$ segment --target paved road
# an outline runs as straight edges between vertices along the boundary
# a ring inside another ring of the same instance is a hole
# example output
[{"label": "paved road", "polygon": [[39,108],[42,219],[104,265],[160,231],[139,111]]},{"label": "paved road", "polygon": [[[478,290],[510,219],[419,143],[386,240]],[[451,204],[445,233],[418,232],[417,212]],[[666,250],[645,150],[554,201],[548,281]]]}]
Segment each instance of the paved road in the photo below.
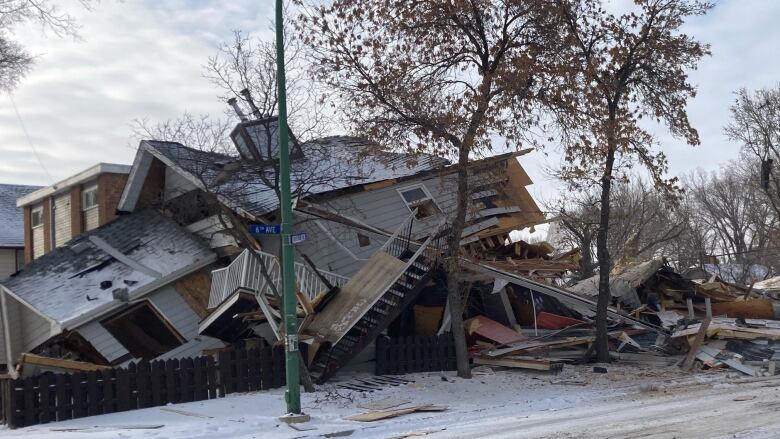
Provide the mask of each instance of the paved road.
[{"label": "paved road", "polygon": [[646,439],[671,438],[780,438],[780,379],[725,385],[720,384],[697,385],[653,391],[635,393],[586,406],[580,406],[554,411],[532,413],[527,416],[511,416],[489,417],[448,426],[446,430],[435,433],[428,437],[467,438],[481,437],[500,438],[638,438]]}]

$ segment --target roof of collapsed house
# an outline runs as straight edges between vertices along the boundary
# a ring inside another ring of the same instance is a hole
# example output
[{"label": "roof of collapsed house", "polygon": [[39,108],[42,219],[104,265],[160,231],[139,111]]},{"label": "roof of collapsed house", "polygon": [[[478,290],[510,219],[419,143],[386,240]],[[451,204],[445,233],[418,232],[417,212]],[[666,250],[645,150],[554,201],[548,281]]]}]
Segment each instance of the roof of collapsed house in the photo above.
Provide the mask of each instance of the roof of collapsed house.
[{"label": "roof of collapsed house", "polygon": [[0,247],[24,247],[23,209],[17,207],[16,203],[17,199],[40,188],[36,186],[0,184],[0,222],[3,226],[0,229]]},{"label": "roof of collapsed house", "polygon": [[125,294],[132,298],[164,284],[177,274],[199,268],[215,259],[215,255],[201,239],[189,233],[171,220],[152,210],[145,210],[118,218],[113,222],[82,235],[63,246],[35,260],[20,273],[1,284],[16,297],[42,314],[61,324],[66,324],[105,307],[112,302],[118,302],[114,294]]},{"label": "roof of collapsed house", "polygon": [[[334,136],[306,142],[301,145],[304,158],[291,162],[291,176],[293,193],[299,196],[319,194],[352,186],[408,176],[440,168],[448,164],[446,160],[435,156],[423,155],[411,160],[404,154],[375,150],[373,144],[360,138],[343,136]],[[221,195],[254,215],[263,215],[278,208],[278,198],[271,186],[258,177],[258,169],[256,165],[252,168],[241,165],[239,157],[218,153],[200,151],[175,142],[143,141],[138,154],[149,153],[173,168],[186,174],[194,185],[211,187],[214,193]],[[268,180],[273,181],[273,168],[266,167]]]}]

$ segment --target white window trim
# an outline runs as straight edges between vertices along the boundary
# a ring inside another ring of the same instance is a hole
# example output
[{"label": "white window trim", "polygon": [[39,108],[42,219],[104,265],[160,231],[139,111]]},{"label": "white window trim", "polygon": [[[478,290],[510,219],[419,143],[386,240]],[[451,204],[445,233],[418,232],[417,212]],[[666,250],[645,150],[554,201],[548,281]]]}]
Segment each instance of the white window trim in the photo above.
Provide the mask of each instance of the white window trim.
[{"label": "white window trim", "polygon": [[[399,196],[409,211],[410,213],[414,211],[403,195],[403,192],[419,188],[423,191],[428,199],[436,206],[440,213],[443,211],[429,191],[423,183],[415,184],[401,188],[397,188],[396,190]],[[436,216],[435,214],[430,216]],[[421,218],[426,219],[427,218]]]},{"label": "white window trim", "polygon": [[[30,219],[31,229],[37,229],[43,227],[45,220],[44,222],[43,213],[43,206],[38,206],[32,209],[31,210],[30,215]],[[36,213],[40,213],[41,222],[37,225],[32,225],[32,221],[33,215]]]},{"label": "white window trim", "polygon": [[[98,187],[96,183],[94,183],[88,186],[85,186],[81,193],[81,210],[85,212],[96,208],[99,206],[99,202],[97,198],[97,191]],[[84,195],[91,191],[95,191],[95,204],[88,207],[84,207]]]}]

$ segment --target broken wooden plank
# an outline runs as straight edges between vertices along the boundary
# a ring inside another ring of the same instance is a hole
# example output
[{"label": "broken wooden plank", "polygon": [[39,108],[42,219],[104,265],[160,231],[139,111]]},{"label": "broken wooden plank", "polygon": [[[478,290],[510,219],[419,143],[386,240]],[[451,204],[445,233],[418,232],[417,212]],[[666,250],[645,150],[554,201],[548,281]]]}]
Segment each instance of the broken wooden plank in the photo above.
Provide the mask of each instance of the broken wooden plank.
[{"label": "broken wooden plank", "polygon": [[206,415],[198,413],[186,411],[184,410],[168,407],[163,407],[159,410],[178,414],[185,416],[188,416],[200,418],[213,418],[213,416]]},{"label": "broken wooden plank", "polygon": [[358,414],[346,417],[343,419],[361,422],[371,422],[400,416],[422,410],[428,408],[435,407],[431,404],[427,404],[423,405],[419,405],[410,407],[370,412]]},{"label": "broken wooden plank", "polygon": [[707,331],[711,322],[711,318],[706,318],[701,324],[699,329],[687,355],[684,361],[682,366],[683,370],[691,370],[697,354],[706,337]]},{"label": "broken wooden plank", "polygon": [[757,319],[773,319],[776,317],[774,311],[773,300],[769,299],[753,299],[742,301],[724,302],[712,304],[712,312],[716,315],[725,315],[734,318]]},{"label": "broken wooden plank", "polygon": [[557,372],[563,369],[563,363],[552,362],[548,359],[537,359],[513,357],[492,358],[481,356],[477,356],[473,359],[475,364],[494,366],[498,366],[536,370]]},{"label": "broken wooden plank", "polygon": [[397,407],[410,403],[411,401],[410,399],[406,399],[391,397],[387,397],[376,401],[371,401],[362,403],[357,405],[358,408],[375,411],[379,411]]},{"label": "broken wooden plank", "polygon": [[530,351],[541,348],[556,348],[574,346],[589,343],[595,341],[595,336],[589,336],[585,337],[569,337],[564,339],[550,340],[534,340],[522,343],[515,343],[508,347],[491,351],[485,354],[489,357],[499,357],[520,351]]},{"label": "broken wooden plank", "polygon": [[33,365],[63,369],[82,371],[98,371],[111,369],[111,367],[92,363],[70,360],[45,357],[39,355],[27,353],[23,353],[20,357],[19,364],[24,365]]},{"label": "broken wooden plank", "polygon": [[475,334],[500,344],[506,345],[525,340],[526,338],[515,331],[489,318],[480,315],[467,320],[463,323],[468,334]]}]

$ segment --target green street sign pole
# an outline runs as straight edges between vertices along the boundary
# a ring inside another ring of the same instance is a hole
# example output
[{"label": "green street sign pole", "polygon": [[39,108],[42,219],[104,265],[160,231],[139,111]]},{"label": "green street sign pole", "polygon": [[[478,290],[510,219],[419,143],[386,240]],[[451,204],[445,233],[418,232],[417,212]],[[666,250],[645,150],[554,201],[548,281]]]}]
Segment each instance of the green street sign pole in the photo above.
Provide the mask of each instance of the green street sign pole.
[{"label": "green street sign pole", "polygon": [[297,303],[295,292],[294,263],[294,250],[290,237],[292,233],[292,208],[290,174],[289,145],[289,138],[287,118],[285,78],[283,12],[283,0],[276,0],[276,39],[277,61],[279,149],[280,163],[281,209],[281,228],[282,268],[283,280],[282,287],[284,320],[286,381],[287,387],[285,395],[288,414],[301,414],[299,378],[299,360],[296,311]]}]

